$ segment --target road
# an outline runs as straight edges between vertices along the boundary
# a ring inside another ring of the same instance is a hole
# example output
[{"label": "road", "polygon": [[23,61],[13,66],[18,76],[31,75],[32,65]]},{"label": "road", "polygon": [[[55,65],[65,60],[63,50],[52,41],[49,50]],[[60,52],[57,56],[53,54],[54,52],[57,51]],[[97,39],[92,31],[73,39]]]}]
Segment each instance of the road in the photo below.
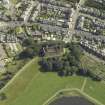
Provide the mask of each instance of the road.
[{"label": "road", "polygon": [[72,38],[75,33],[75,28],[76,22],[78,18],[79,14],[80,6],[83,5],[85,0],[80,0],[80,1],[77,5],[77,7],[75,11],[73,13],[72,17],[72,21],[70,21],[69,26],[69,32],[70,38],[72,41]]}]

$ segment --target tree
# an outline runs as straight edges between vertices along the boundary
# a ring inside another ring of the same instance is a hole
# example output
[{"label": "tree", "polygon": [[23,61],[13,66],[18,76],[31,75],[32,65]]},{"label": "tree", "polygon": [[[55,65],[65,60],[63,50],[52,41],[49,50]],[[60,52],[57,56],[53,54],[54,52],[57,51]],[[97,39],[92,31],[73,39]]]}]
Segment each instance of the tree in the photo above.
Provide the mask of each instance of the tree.
[{"label": "tree", "polygon": [[42,68],[40,68],[46,72],[54,71],[53,70],[53,66],[52,62],[46,59],[42,59],[40,63],[40,66],[41,64]]},{"label": "tree", "polygon": [[74,55],[77,61],[78,60],[79,61],[81,56],[83,55],[83,51],[81,46],[77,44],[73,43],[68,43],[67,42],[66,47],[69,48],[70,53],[73,57]]},{"label": "tree", "polygon": [[33,49],[31,48],[27,48],[22,52],[20,53],[19,57],[20,59],[31,58],[36,55],[35,54],[35,53]]},{"label": "tree", "polygon": [[8,97],[4,94],[6,93],[0,93],[0,100],[4,100]]},{"label": "tree", "polygon": [[82,68],[79,70],[79,74],[84,76],[88,76],[88,70],[84,68]]},{"label": "tree", "polygon": [[82,54],[82,48],[78,45],[74,45],[76,44],[72,45],[71,49],[70,47],[71,53],[71,54],[75,56],[76,60],[78,60],[79,62],[81,55],[82,57],[83,52]]},{"label": "tree", "polygon": [[48,71],[48,63],[46,59],[42,59],[40,62],[42,72],[44,69],[44,71]]},{"label": "tree", "polygon": [[1,80],[0,81],[0,89],[4,87],[5,85],[5,81]]},{"label": "tree", "polygon": [[72,74],[76,74],[78,72],[78,68],[76,66],[72,66],[71,68],[72,72]]},{"label": "tree", "polygon": [[25,39],[22,44],[24,44],[22,45],[27,47],[28,46],[34,46],[35,42],[34,39],[30,38],[26,39]]},{"label": "tree", "polygon": [[49,62],[48,63],[48,67],[46,68],[50,71],[53,71],[53,65],[51,61]]},{"label": "tree", "polygon": [[75,56],[73,56],[69,54],[68,54],[67,58],[71,66],[78,66],[79,65],[77,60],[76,60]]},{"label": "tree", "polygon": [[71,75],[71,69],[70,65],[68,61],[66,61],[65,63],[64,61],[63,68],[63,69],[65,76]]},{"label": "tree", "polygon": [[45,56],[46,52],[44,48],[41,48],[39,52],[39,56],[41,56],[41,57]]},{"label": "tree", "polygon": [[57,72],[63,69],[63,62],[61,60],[55,59],[57,60],[53,61],[53,70]]},{"label": "tree", "polygon": [[97,81],[101,81],[102,79],[102,77],[98,75],[94,78],[93,79]]}]

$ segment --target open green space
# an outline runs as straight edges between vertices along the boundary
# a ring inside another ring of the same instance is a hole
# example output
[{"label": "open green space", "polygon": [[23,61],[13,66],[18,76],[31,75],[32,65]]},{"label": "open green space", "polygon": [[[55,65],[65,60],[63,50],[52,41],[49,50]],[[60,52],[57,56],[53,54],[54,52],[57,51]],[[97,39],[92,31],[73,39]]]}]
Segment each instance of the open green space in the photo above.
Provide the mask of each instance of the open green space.
[{"label": "open green space", "polygon": [[93,81],[90,79],[89,78],[86,84],[84,92],[85,92],[92,97],[99,101],[105,105],[105,83],[101,82],[97,82]]},{"label": "open green space", "polygon": [[0,105],[8,105],[21,94],[28,85],[32,78],[32,77],[38,73],[38,66],[36,62],[38,61],[38,58],[34,59],[25,66],[17,73],[13,79],[14,80],[9,81],[12,83],[8,83],[7,86],[8,87],[6,87],[1,91],[5,92],[8,98],[6,101],[2,101],[2,103],[0,100]]},{"label": "open green space", "polygon": [[38,70],[38,66],[36,62],[39,60],[38,59],[32,60],[28,67],[22,68],[26,70],[22,70],[20,74],[15,77],[13,78],[15,78],[4,90],[8,98],[4,101],[0,101],[0,105],[41,105],[52,95],[60,89],[67,88],[74,88],[76,87],[81,88],[81,86],[83,82],[83,77],[59,77],[57,74],[53,73],[40,73]]},{"label": "open green space", "polygon": [[[0,105],[43,105],[43,103],[51,97],[57,92],[62,89],[72,89],[74,88],[81,89],[84,82],[84,77],[77,76],[61,77],[59,76],[55,73],[45,73],[39,72],[38,59],[39,58],[36,58],[31,61],[24,67],[20,70],[10,82],[2,91],[3,92],[6,94],[7,98],[6,100],[2,101],[0,101]],[[104,87],[105,89],[105,84],[100,82],[96,82],[90,79],[87,79],[86,85],[84,88],[85,92],[97,100],[105,104],[105,99],[104,101],[105,94],[104,94],[105,92]]]},{"label": "open green space", "polygon": [[[48,99],[56,92],[60,89],[62,89],[66,87],[70,88],[74,88],[76,87],[80,88],[83,81],[82,78],[77,77],[75,78],[70,77],[68,78],[65,77],[65,78],[58,77],[57,75],[50,73],[46,74],[40,74],[38,77],[38,78],[33,79],[30,84],[26,89],[21,96],[16,99],[11,105],[41,105]],[[78,80],[79,82],[76,81]]]}]

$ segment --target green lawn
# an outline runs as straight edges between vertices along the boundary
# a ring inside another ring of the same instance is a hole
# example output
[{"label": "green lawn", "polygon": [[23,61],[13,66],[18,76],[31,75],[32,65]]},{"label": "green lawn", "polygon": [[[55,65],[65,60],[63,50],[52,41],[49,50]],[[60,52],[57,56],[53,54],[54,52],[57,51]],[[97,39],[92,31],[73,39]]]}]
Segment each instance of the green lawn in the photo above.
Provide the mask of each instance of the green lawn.
[{"label": "green lawn", "polygon": [[2,101],[1,100],[0,105],[42,105],[44,101],[48,99],[50,97],[56,92],[61,89],[66,88],[81,88],[81,86],[83,82],[83,77],[59,77],[57,74],[53,73],[41,73],[38,71],[38,67],[37,63],[38,59],[36,59],[32,61],[32,62],[27,68],[25,67],[21,74],[16,77],[15,78],[11,84],[6,88],[5,87],[4,91],[7,95],[8,99],[6,101]]},{"label": "green lawn", "polygon": [[[58,91],[65,88],[77,88],[81,89],[82,86],[84,81],[84,77],[75,76],[69,77],[60,77],[55,73],[43,73],[39,72],[39,67],[37,63],[38,62],[38,58],[36,58],[34,59],[22,69],[20,74],[14,77],[16,78],[3,90],[6,94],[8,98],[4,101],[0,101],[0,105],[41,105],[48,99],[52,96]],[[103,83],[95,82],[90,79],[88,79],[88,80],[85,87],[85,92],[96,99],[104,104],[105,104],[105,99],[104,101],[105,93],[105,85]]]},{"label": "green lawn", "polygon": [[[56,74],[49,73],[47,74],[41,74],[37,77],[39,78],[34,78],[28,86],[21,96],[16,99],[11,105],[41,105],[55,93],[59,90],[64,88],[67,87],[73,88],[77,87],[80,88],[83,82],[82,78],[77,77],[75,78],[61,78],[56,75]],[[77,82],[78,81],[80,82]]]},{"label": "green lawn", "polygon": [[[89,79],[88,80],[88,81],[85,87],[85,92],[94,98],[105,104],[105,85],[102,81],[102,83],[93,81]],[[101,75],[101,72],[104,76],[105,74],[105,66],[102,62],[98,62],[98,61],[88,56],[84,56],[82,59],[82,66],[86,68],[93,70],[91,71],[97,74]]]},{"label": "green lawn", "polygon": [[88,79],[88,81],[85,87],[85,92],[92,97],[96,99],[105,105],[105,85],[102,81],[101,83],[97,82],[93,82],[92,80]]},{"label": "green lawn", "polygon": [[4,91],[6,94],[8,98],[6,101],[2,101],[2,103],[0,100],[0,105],[10,105],[11,102],[17,98],[15,97],[18,97],[24,90],[28,85],[30,81],[31,81],[33,76],[37,74],[39,72],[38,69],[38,65],[37,64],[38,58],[35,58],[37,59],[33,59],[30,63],[29,61],[29,65],[28,63],[25,67],[22,68],[24,69],[21,69],[21,73],[17,76],[15,78],[13,81],[13,82],[10,83],[4,90]]}]

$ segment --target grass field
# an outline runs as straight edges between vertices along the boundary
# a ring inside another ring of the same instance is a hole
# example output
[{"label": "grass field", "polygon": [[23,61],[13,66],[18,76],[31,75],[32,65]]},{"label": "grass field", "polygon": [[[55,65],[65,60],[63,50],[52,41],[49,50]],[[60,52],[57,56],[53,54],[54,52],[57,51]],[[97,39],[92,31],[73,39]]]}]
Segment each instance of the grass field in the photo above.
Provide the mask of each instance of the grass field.
[{"label": "grass field", "polygon": [[38,70],[38,65],[34,62],[37,62],[38,59],[34,59],[31,64],[26,68],[26,66],[19,76],[15,77],[15,78],[10,85],[6,86],[8,87],[4,89],[4,91],[7,95],[8,99],[5,101],[0,102],[0,105],[42,105],[44,101],[48,99],[48,98],[60,89],[67,88],[74,88],[76,87],[81,88],[81,86],[83,82],[83,77],[64,77],[62,78],[57,75],[58,74],[53,73],[49,73],[43,74],[45,73],[40,73]]},{"label": "grass field", "polygon": [[[73,78],[63,78],[63,79],[54,74],[53,74],[47,73],[49,74],[40,74],[38,78],[33,79],[30,84],[19,98],[18,98],[11,104],[14,105],[41,105],[56,92],[60,89],[62,89],[66,87],[66,86],[70,88],[74,88],[76,87],[80,88],[82,84],[82,78],[77,78],[79,77]],[[79,81],[77,84],[77,80]],[[75,82],[72,82],[73,81]]]},{"label": "grass field", "polygon": [[[10,81],[12,81],[12,82],[8,84],[8,86],[2,90],[6,93],[6,94],[8,98],[6,101],[0,102],[0,105],[9,105],[12,101],[16,99],[16,97],[18,97],[24,90],[32,79],[32,77],[38,73],[38,65],[37,64],[38,58],[35,59],[33,59],[30,63],[29,61],[29,65],[28,63],[25,67],[18,72],[22,72],[18,75],[17,73],[17,76],[13,77],[16,79]],[[30,68],[31,66],[31,70]]]},{"label": "grass field", "polygon": [[[55,73],[43,73],[39,72],[39,67],[37,63],[38,59],[39,58],[35,58],[21,70],[20,69],[20,73],[16,75],[12,81],[12,82],[9,83],[6,88],[5,88],[1,91],[5,92],[8,98],[4,101],[0,101],[0,105],[44,105],[42,104],[58,91],[62,89],[70,88],[68,89],[76,88],[81,89],[84,82],[84,77],[75,76],[69,77],[60,77]],[[90,79],[87,79],[86,84],[84,88],[84,91],[88,94],[104,104],[105,104],[105,99],[104,101],[105,93],[105,86],[103,83],[95,82]]]},{"label": "grass field", "polygon": [[97,100],[98,100],[105,105],[105,85],[102,81],[101,83],[97,82],[93,82],[92,80],[88,79],[87,83],[85,87],[85,90],[84,91],[89,95]]}]

